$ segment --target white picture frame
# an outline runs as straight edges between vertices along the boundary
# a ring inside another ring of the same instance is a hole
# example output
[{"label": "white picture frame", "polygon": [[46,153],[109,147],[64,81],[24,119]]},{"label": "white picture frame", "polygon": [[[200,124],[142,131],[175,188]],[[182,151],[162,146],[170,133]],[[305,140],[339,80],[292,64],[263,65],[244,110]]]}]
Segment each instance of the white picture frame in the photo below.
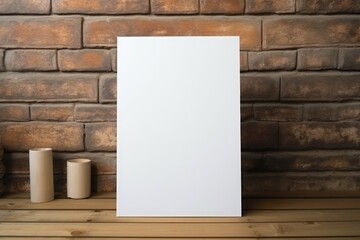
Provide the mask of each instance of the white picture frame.
[{"label": "white picture frame", "polygon": [[211,36],[209,37],[118,37],[117,42],[117,216],[125,217],[241,217],[241,168],[240,111],[240,38],[231,36]]}]

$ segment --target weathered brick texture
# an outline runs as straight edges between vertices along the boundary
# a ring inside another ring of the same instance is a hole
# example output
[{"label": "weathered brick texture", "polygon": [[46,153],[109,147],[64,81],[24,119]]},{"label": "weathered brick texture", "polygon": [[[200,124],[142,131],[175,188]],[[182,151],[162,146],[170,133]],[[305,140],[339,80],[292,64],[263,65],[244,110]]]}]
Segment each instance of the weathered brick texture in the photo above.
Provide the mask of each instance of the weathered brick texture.
[{"label": "weathered brick texture", "polygon": [[63,102],[78,101],[93,102],[97,101],[97,83],[98,85],[97,75],[81,74],[60,74],[56,73],[52,74],[38,73],[0,73],[0,101],[15,102],[23,101],[24,102],[33,102],[37,101],[48,102]]},{"label": "weathered brick texture", "polygon": [[30,17],[0,16],[0,46],[8,48],[81,48],[81,17]]},{"label": "weathered brick texture", "polygon": [[360,88],[360,74],[332,73],[306,74],[297,75],[299,74],[283,75],[281,81],[281,99],[288,101],[328,101],[351,100],[356,100],[360,99],[360,91],[357,90]]},{"label": "weathered brick texture", "polygon": [[116,124],[114,123],[88,123],[90,124],[85,124],[85,146],[86,150],[91,151],[115,151],[116,149]]},{"label": "weathered brick texture", "polygon": [[35,104],[31,105],[31,120],[44,121],[61,121],[59,122],[73,121],[74,109],[74,105],[72,104]]},{"label": "weathered brick texture", "polygon": [[55,123],[33,122],[28,123],[0,123],[0,131],[4,147],[9,150],[16,151],[26,151],[32,148],[49,147],[56,151],[78,151],[84,149],[83,138],[84,130],[82,124],[74,123]]},{"label": "weathered brick texture", "polygon": [[252,14],[271,13],[293,13],[295,10],[295,0],[246,0],[246,13]]},{"label": "weathered brick texture", "polygon": [[279,100],[279,76],[257,75],[247,75],[243,74],[241,78],[241,101],[275,101]]},{"label": "weathered brick texture", "polygon": [[360,45],[360,33],[359,35],[360,17],[356,16],[348,17],[339,17],[319,16],[315,17],[311,17],[291,17],[273,18],[265,19],[263,25],[263,45],[265,49],[270,49],[291,48],[305,46],[316,46],[320,45],[325,46],[333,46],[338,44],[345,45],[353,44]]},{"label": "weathered brick texture", "polygon": [[107,1],[99,0],[75,0],[77,1],[69,0],[52,0],[52,4],[53,12],[63,14],[75,13],[94,14],[133,14],[138,13],[140,14],[149,12],[149,0],[105,0]]},{"label": "weathered brick texture", "polygon": [[0,71],[3,71],[5,69],[4,66],[4,53],[5,51],[1,49],[0,50]]},{"label": "weathered brick texture", "polygon": [[56,51],[54,50],[8,50],[6,52],[5,61],[6,69],[12,71],[52,71],[57,70]]},{"label": "weathered brick texture", "polygon": [[339,51],[339,69],[350,70],[360,70],[360,48],[341,48]]},{"label": "weathered brick texture", "polygon": [[0,0],[0,14],[49,14],[50,12],[50,1],[52,0],[38,0],[34,1],[18,0]]},{"label": "weathered brick texture", "polygon": [[80,105],[76,105],[75,110],[74,116],[76,121],[87,122],[97,122],[116,121],[116,106],[114,105],[102,104],[104,105],[94,104],[78,104]]},{"label": "weathered brick texture", "polygon": [[100,76],[99,85],[99,90],[100,102],[103,103],[112,102],[116,102],[116,96],[117,98],[116,91],[116,86],[117,88],[116,81],[116,75],[114,74],[106,74],[108,75],[104,75]]},{"label": "weathered brick texture", "polygon": [[291,70],[295,69],[296,63],[296,52],[294,51],[266,51],[264,52],[249,52],[248,55],[249,66],[249,70],[257,70],[261,71],[266,70]]},{"label": "weathered brick texture", "polygon": [[91,18],[86,17],[84,23],[84,42],[85,46],[116,46],[116,37],[121,36],[175,36],[179,35],[183,36],[196,35],[194,36],[209,35],[226,35],[241,36],[241,50],[255,50],[260,49],[261,43],[261,23],[260,19],[248,18],[222,18],[216,20],[210,17],[202,18],[183,18],[177,19],[165,17],[158,17],[154,19],[140,18],[111,17],[105,18],[101,17]]},{"label": "weathered brick texture", "polygon": [[244,12],[245,0],[200,0],[200,9],[201,13],[206,14],[243,14]]},{"label": "weathered brick texture", "polygon": [[309,14],[340,13],[360,13],[360,2],[357,0],[297,0],[297,12]]},{"label": "weathered brick texture", "polygon": [[277,104],[257,104],[255,105],[254,106],[254,117],[256,120],[265,121],[297,121],[301,121],[302,119],[302,107],[301,105]]},{"label": "weathered brick texture", "polygon": [[199,7],[198,0],[179,0],[175,1],[161,0],[151,0],[151,9],[152,13],[157,14],[195,14],[199,12]]},{"label": "weathered brick texture", "polygon": [[62,71],[111,71],[111,63],[110,52],[106,50],[96,49],[87,49],[85,50],[60,50],[58,53],[58,57],[59,69]]},{"label": "weathered brick texture", "polygon": [[[30,120],[29,107],[27,104],[3,104],[1,105],[0,106],[0,121],[28,121]],[[1,136],[0,138],[0,144],[1,142]]]},{"label": "weathered brick texture", "polygon": [[300,70],[320,70],[335,69],[337,68],[338,50],[334,48],[307,48],[305,49],[299,49],[298,52],[298,62],[297,69]]},{"label": "weathered brick texture", "polygon": [[242,123],[241,128],[242,136],[241,134],[242,148],[243,150],[254,149],[277,149],[279,140],[278,139],[278,124],[270,122],[245,122],[247,123]]}]

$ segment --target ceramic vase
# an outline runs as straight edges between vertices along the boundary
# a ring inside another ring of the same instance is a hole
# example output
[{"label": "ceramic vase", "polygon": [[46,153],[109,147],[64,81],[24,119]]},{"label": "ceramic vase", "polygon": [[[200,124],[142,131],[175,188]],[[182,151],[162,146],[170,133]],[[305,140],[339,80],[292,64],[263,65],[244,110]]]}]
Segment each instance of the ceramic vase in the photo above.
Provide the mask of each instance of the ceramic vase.
[{"label": "ceramic vase", "polygon": [[41,203],[42,202],[48,202],[54,200],[54,192],[53,169],[53,156],[51,148],[37,148],[29,150],[29,159],[30,181],[30,188],[31,202]]},{"label": "ceramic vase", "polygon": [[67,197],[77,199],[85,198],[89,197],[91,192],[91,160],[87,159],[72,159],[67,161]]}]

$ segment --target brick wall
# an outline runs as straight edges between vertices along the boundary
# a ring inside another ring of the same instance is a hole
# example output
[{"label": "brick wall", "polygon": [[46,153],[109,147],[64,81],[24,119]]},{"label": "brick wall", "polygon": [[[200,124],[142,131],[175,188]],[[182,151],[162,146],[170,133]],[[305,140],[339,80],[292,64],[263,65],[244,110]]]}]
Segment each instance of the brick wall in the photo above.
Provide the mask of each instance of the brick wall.
[{"label": "brick wall", "polygon": [[93,191],[115,191],[116,105],[116,36],[181,35],[232,35],[241,36],[242,153],[244,195],[286,194],[292,191],[360,191],[360,183],[360,65],[360,2],[356,0],[149,0],[38,0],[32,1],[10,0],[0,0],[0,133],[5,150],[6,190],[12,192],[29,191],[27,149],[35,147],[53,147],[55,154],[56,191],[65,191],[65,168],[66,158],[85,157],[93,160]]}]

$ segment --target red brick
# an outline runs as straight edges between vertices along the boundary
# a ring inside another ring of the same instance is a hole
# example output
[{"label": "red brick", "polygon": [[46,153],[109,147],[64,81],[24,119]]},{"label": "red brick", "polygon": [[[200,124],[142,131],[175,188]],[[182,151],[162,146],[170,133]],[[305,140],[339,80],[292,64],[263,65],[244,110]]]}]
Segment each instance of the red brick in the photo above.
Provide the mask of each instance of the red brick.
[{"label": "red brick", "polygon": [[42,73],[2,73],[0,76],[0,102],[6,101],[9,102],[16,102],[20,101],[25,102],[32,102],[36,101],[47,102],[66,102],[75,101],[96,102],[98,98],[97,79],[97,75],[87,74],[74,74]]},{"label": "red brick", "polygon": [[345,100],[360,99],[360,93],[358,90],[360,87],[360,74],[332,73],[321,73],[317,74],[300,74],[302,75],[291,74],[282,76],[281,85],[281,99],[287,101],[334,101]]},{"label": "red brick", "polygon": [[268,13],[291,13],[295,12],[295,0],[246,0],[246,13],[251,14],[258,14],[263,13],[261,14]]},{"label": "red brick", "polygon": [[82,19],[79,17],[31,17],[7,16],[0,18],[0,46],[7,48],[77,48],[81,47],[81,25]]},{"label": "red brick", "polygon": [[57,70],[56,55],[56,50],[8,50],[6,52],[5,61],[6,69],[12,71],[50,71]]},{"label": "red brick", "polygon": [[73,120],[74,110],[74,105],[72,104],[33,104],[35,105],[31,105],[31,120],[48,121],[71,121]]},{"label": "red brick", "polygon": [[358,0],[297,0],[296,6],[297,10],[297,12],[310,14],[331,13],[359,13],[360,11],[360,4]]},{"label": "red brick", "polygon": [[308,173],[300,172],[301,173],[291,172],[265,173],[250,173],[244,172],[243,181],[243,195],[249,197],[277,197],[291,196],[291,192],[307,192],[307,195],[313,194],[315,196],[319,196],[319,191],[321,191],[321,196],[331,195],[334,191],[343,192],[349,192],[353,190],[354,194],[360,190],[360,186],[359,181],[360,175],[359,171],[350,172],[329,172],[306,172]]},{"label": "red brick", "polygon": [[253,106],[250,104],[241,104],[241,121],[250,120],[252,120],[254,115],[253,110]]},{"label": "red brick", "polygon": [[298,61],[297,69],[300,70],[319,70],[336,69],[337,65],[338,50],[333,48],[309,48],[307,49],[299,49],[298,52]]},{"label": "red brick", "polygon": [[360,152],[356,150],[334,150],[330,151],[324,150],[313,150],[309,151],[302,151],[268,152],[264,153],[261,161],[257,161],[258,165],[251,170],[258,170],[275,172],[276,171],[292,171],[296,172],[301,171],[356,171],[360,170],[360,160],[359,156]]},{"label": "red brick", "polygon": [[200,9],[201,13],[206,14],[240,14],[244,13],[244,10],[245,0],[200,0]]},{"label": "red brick", "polygon": [[241,72],[248,71],[248,53],[246,52],[240,52],[240,70]]},{"label": "red brick", "polygon": [[83,136],[84,132],[82,124],[74,123],[55,123],[33,122],[27,123],[0,123],[0,131],[3,143],[5,149],[12,151],[26,151],[32,148],[48,147],[53,148],[54,151],[78,151],[84,149],[83,142]]},{"label": "red brick", "polygon": [[116,49],[111,49],[111,60],[112,70],[116,72],[117,70],[117,49],[115,48]]},{"label": "red brick", "polygon": [[116,121],[116,105],[112,105],[88,104],[80,104],[75,106],[75,119],[76,121],[87,122],[98,122],[103,121],[101,122],[110,121]]},{"label": "red brick", "polygon": [[122,14],[149,13],[149,0],[105,0],[107,1],[99,0],[75,0],[77,1],[69,0],[53,0],[52,8],[54,13],[72,13],[95,14]]},{"label": "red brick", "polygon": [[360,48],[340,48],[339,51],[339,69],[350,70],[360,70]]},{"label": "red brick", "polygon": [[5,69],[4,66],[4,52],[5,54],[4,50],[0,49],[0,71],[3,71]]},{"label": "red brick", "polygon": [[259,149],[278,149],[278,124],[270,122],[246,122],[241,124],[241,143],[242,149],[246,150]]},{"label": "red brick", "polygon": [[249,70],[291,70],[295,69],[296,63],[296,51],[266,51],[264,52],[249,52],[248,55],[249,66]]},{"label": "red brick", "polygon": [[85,146],[86,150],[91,151],[116,151],[116,124],[114,123],[93,123],[89,124],[85,124]]},{"label": "red brick", "polygon": [[38,0],[34,1],[14,0],[0,0],[0,14],[49,14],[50,12],[50,1],[52,0]]},{"label": "red brick", "polygon": [[265,19],[263,23],[263,45],[265,49],[271,49],[290,48],[306,46],[316,46],[320,45],[327,46],[335,46],[339,44],[345,45],[352,44],[360,45],[360,34],[357,33],[360,31],[360,17],[356,16],[347,17],[341,16],[330,16],[306,17],[294,17],[272,18]]},{"label": "red brick", "polygon": [[[0,121],[28,121],[29,119],[29,106],[25,104],[1,104],[0,107]],[[1,136],[0,138],[0,143],[1,141]],[[0,144],[1,146],[1,142]]]},{"label": "red brick", "polygon": [[258,105],[254,105],[254,116],[255,120],[268,121],[298,121],[302,120],[302,105],[279,104],[256,104]]},{"label": "red brick", "polygon": [[199,7],[198,0],[179,0],[175,1],[161,0],[151,0],[151,9],[152,13],[157,14],[195,14],[199,12]]},{"label": "red brick", "polygon": [[241,86],[241,101],[275,101],[279,99],[279,77],[277,76],[261,75],[257,74],[245,75],[245,74],[241,76],[240,84]]},{"label": "red brick", "polygon": [[280,148],[283,149],[345,149],[358,148],[360,141],[360,122],[324,122],[320,123],[316,122],[308,122],[306,123],[280,123]]},{"label": "red brick", "polygon": [[116,46],[116,37],[121,36],[189,36],[193,35],[198,36],[224,35],[241,36],[241,46],[242,50],[258,50],[261,46],[261,20],[259,19],[245,17],[241,18],[233,18],[229,17],[216,19],[207,17],[172,18],[166,17],[159,17],[150,19],[135,17],[110,17],[106,18],[100,17],[95,17],[91,18],[85,18],[84,25],[84,46]]},{"label": "red brick", "polygon": [[116,84],[116,75],[114,74],[105,74],[107,75],[102,75],[100,76],[99,85],[99,90],[100,102],[103,103],[109,103],[116,102],[117,95],[116,94],[117,87]]},{"label": "red brick", "polygon": [[111,64],[110,53],[108,50],[96,49],[84,49],[82,50],[60,50],[58,53],[58,57],[59,69],[62,71],[111,71]]},{"label": "red brick", "polygon": [[304,106],[304,113],[307,120],[312,121],[346,121],[353,120],[358,121],[360,118],[360,104],[356,102],[354,103],[343,103],[333,104],[335,103],[308,104]]}]

